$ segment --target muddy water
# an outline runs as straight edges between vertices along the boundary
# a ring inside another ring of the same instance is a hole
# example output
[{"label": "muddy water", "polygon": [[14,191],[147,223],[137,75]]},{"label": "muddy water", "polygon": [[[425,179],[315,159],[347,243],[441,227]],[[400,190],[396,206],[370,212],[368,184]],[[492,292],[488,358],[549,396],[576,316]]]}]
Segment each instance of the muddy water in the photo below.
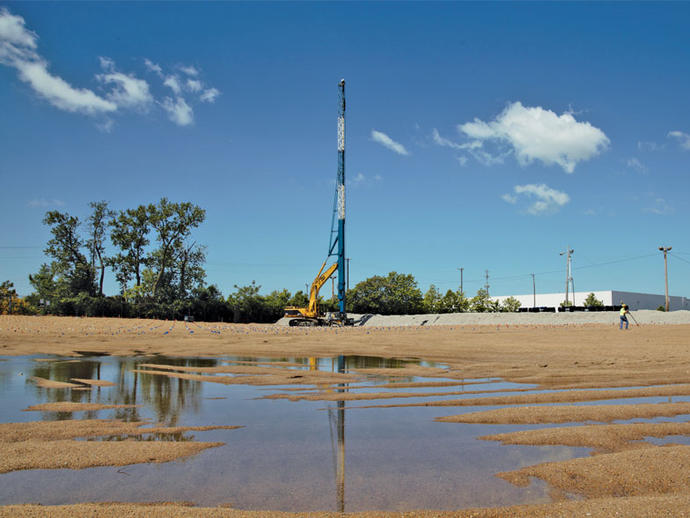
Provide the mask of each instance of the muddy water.
[{"label": "muddy water", "polygon": [[[261,360],[262,366],[279,365],[287,369],[355,372],[359,369],[398,369],[405,366],[444,367],[428,363],[365,357],[342,357],[335,359],[282,358],[270,360],[253,358],[126,358],[95,356],[82,358],[10,357],[0,363],[0,422],[70,419],[116,418],[128,421],[148,420],[168,426],[219,425],[244,425],[244,429],[181,433],[176,440],[222,441],[227,444],[184,460],[162,464],[138,464],[125,467],[20,471],[0,475],[0,504],[31,503],[54,504],[106,501],[188,501],[201,506],[229,504],[236,508],[301,511],[316,510],[373,510],[454,509],[473,506],[490,506],[549,501],[547,488],[540,482],[521,489],[493,476],[497,473],[534,464],[586,455],[584,448],[508,446],[475,439],[479,436],[518,430],[526,427],[451,424],[434,422],[434,418],[452,413],[446,408],[411,407],[362,409],[355,402],[291,401],[262,398],[295,386],[228,385],[133,372],[141,363],[201,367],[241,365]],[[437,378],[370,376],[360,383],[339,384],[326,387],[303,387],[312,390],[384,392],[389,382],[441,381]],[[136,407],[72,413],[22,411],[31,405],[55,401],[141,405]],[[107,380],[116,385],[85,390],[40,388],[30,380],[31,376],[66,382],[74,378]],[[425,401],[425,393],[463,390],[459,387],[400,388],[401,392],[419,391],[419,398],[387,399],[385,403]],[[465,387],[468,391],[513,389],[519,386],[485,378]]]}]

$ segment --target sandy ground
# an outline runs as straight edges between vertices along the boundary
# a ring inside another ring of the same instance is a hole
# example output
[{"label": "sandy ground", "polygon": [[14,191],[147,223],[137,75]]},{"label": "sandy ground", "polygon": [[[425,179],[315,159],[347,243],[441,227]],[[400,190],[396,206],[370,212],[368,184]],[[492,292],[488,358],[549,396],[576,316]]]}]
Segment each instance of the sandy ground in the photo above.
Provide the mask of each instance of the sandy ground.
[{"label": "sandy ground", "polygon": [[[577,319],[545,320],[538,325],[524,320],[452,323],[448,325],[402,325],[307,329],[268,325],[243,325],[134,320],[39,317],[0,317],[0,355],[50,355],[79,356],[84,354],[201,356],[240,355],[271,358],[332,357],[339,354],[417,359],[440,362],[448,368],[402,368],[385,374],[394,378],[419,375],[439,379],[439,388],[448,382],[492,378],[533,385],[547,394],[522,394],[484,397],[484,404],[504,407],[446,417],[448,421],[548,423],[568,422],[572,425],[483,438],[513,444],[579,445],[593,448],[597,455],[554,463],[545,463],[498,475],[515,484],[524,484],[532,477],[542,478],[554,488],[554,495],[577,494],[585,501],[557,501],[553,504],[452,512],[362,513],[356,516],[585,516],[686,516],[690,507],[690,447],[679,445],[655,446],[644,438],[687,435],[688,423],[659,423],[591,424],[598,422],[690,414],[690,403],[678,402],[651,403],[625,402],[620,398],[655,395],[670,398],[687,394],[690,377],[690,322],[684,312],[662,314],[635,312],[639,325],[622,332],[610,314],[608,323],[590,324]],[[241,377],[243,383],[292,385],[297,389],[356,380],[365,381],[377,372],[313,373],[289,371],[250,362],[241,370],[165,369],[154,361],[145,369],[160,376],[185,377],[213,382]],[[153,506],[111,504],[84,506],[0,506],[0,515],[61,516],[78,514],[148,516],[299,516],[287,513],[188,508],[179,505]],[[579,405],[575,403],[600,399],[593,392],[582,389],[609,389],[617,404]],[[26,440],[39,449],[47,442],[71,442],[63,430],[55,437]],[[8,449],[22,441],[11,442],[0,428],[0,437]],[[302,516],[340,516],[327,512],[298,514]],[[666,324],[647,323],[660,315],[669,320]],[[2,452],[3,458],[17,458],[14,454]],[[205,443],[189,443],[194,447],[209,447]],[[550,406],[561,401],[573,404]],[[400,389],[410,384],[401,380]],[[87,388],[82,380],[72,380]],[[559,315],[579,318],[578,314]]]}]

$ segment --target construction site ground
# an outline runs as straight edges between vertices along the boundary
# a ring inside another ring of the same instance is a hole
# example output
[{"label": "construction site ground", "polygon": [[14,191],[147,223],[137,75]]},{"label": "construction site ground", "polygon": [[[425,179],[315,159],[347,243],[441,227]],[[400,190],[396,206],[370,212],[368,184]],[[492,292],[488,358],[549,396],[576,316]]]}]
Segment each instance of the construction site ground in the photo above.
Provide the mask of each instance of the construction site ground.
[{"label": "construction site ground", "polygon": [[[265,325],[60,317],[0,316],[0,356],[6,358],[21,356],[78,358],[90,355],[192,357],[240,356],[270,358],[301,357],[331,358],[340,355],[424,360],[446,366],[442,369],[421,366],[400,368],[406,375],[457,381],[490,378],[537,388],[540,393],[518,390],[509,395],[475,394],[476,402],[445,400],[428,403],[445,407],[447,423],[505,423],[538,425],[517,432],[477,438],[509,445],[563,445],[588,448],[582,457],[521,467],[494,475],[522,487],[537,478],[550,486],[550,503],[443,511],[413,509],[382,512],[374,509],[351,516],[481,516],[686,516],[690,507],[690,424],[690,312],[638,311],[628,330],[619,330],[617,314],[593,313],[551,314],[432,315],[404,317],[372,316],[361,326],[346,328],[293,328],[283,325]],[[111,452],[100,442],[89,452],[73,438],[99,435],[140,433],[132,423],[92,420],[72,426],[69,421],[10,423],[0,415],[1,473],[19,469],[53,469],[60,454],[67,469],[168,461],[218,446],[213,443],[174,443],[149,447],[143,442],[128,452],[116,444]],[[38,505],[34,502],[0,507],[0,516],[72,516],[77,515],[279,517],[288,516],[341,517],[336,511],[290,513],[268,509],[248,511],[229,506],[205,508],[174,501],[162,503],[82,503],[60,506]],[[205,383],[236,383],[238,378],[220,377],[223,373],[244,374],[243,383],[294,386],[294,393],[273,396],[349,401],[385,407],[385,395],[351,393],[319,395],[309,391],[314,385],[350,381],[325,373],[295,377],[295,370],[270,369],[249,363],[244,370],[224,368],[171,368],[152,361],[139,369],[175,379],[192,379]],[[99,380],[73,380],[73,391],[99,385]],[[50,390],[51,379],[31,381]],[[472,405],[500,407],[473,411]],[[185,430],[156,430],[163,435]],[[664,398],[654,402],[637,400],[651,397]]]}]

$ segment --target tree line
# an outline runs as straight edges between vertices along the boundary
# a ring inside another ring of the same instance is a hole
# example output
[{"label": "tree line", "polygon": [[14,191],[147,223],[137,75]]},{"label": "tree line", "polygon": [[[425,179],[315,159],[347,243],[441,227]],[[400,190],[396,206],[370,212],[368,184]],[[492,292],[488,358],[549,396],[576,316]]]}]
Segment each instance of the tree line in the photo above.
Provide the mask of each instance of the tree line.
[{"label": "tree line", "polygon": [[[205,220],[205,210],[189,202],[174,202],[162,197],[158,202],[118,211],[111,209],[107,201],[90,202],[90,215],[82,221],[76,216],[55,210],[46,213],[43,222],[51,231],[44,252],[50,260],[28,277],[34,292],[19,299],[10,280],[0,284],[0,313],[180,319],[189,315],[201,321],[274,322],[284,315],[285,306],[305,307],[309,296],[301,291],[276,290],[266,295],[260,293],[261,286],[253,282],[247,286],[234,286],[235,291],[224,297],[218,286],[205,284],[206,248],[194,239],[193,233]],[[354,313],[402,314],[503,311],[516,311],[520,305],[516,299],[508,299],[501,304],[490,298],[486,290],[480,289],[474,297],[468,298],[460,290],[441,293],[433,284],[423,295],[413,275],[391,272],[385,276],[373,276],[359,283],[346,293],[346,311]],[[113,272],[120,289],[119,295],[106,296],[103,287],[107,269]],[[323,311],[336,311],[337,299],[319,298]]]}]

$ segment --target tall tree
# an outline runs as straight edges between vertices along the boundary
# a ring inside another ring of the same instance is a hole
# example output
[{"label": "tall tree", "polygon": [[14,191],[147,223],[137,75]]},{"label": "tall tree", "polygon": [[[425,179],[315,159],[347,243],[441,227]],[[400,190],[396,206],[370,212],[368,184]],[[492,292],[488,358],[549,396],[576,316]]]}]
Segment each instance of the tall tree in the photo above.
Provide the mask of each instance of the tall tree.
[{"label": "tall tree", "polygon": [[134,277],[136,287],[141,286],[142,268],[148,265],[150,261],[147,257],[146,249],[149,244],[148,234],[150,230],[147,207],[142,205],[134,209],[129,209],[120,212],[110,221],[111,231],[110,237],[113,243],[121,252],[110,258],[109,263],[112,267],[124,293],[127,288],[129,281]]},{"label": "tall tree", "polygon": [[98,269],[100,273],[98,287],[98,295],[103,297],[103,287],[105,271],[105,267],[108,262],[105,256],[105,241],[107,226],[109,221],[115,213],[109,209],[107,200],[98,202],[90,202],[89,206],[94,210],[88,220],[89,226],[89,237],[87,244],[91,257],[91,265],[92,269],[96,270],[96,261],[98,261]]},{"label": "tall tree", "polygon": [[169,202],[164,196],[157,204],[150,204],[147,209],[149,221],[156,234],[156,239],[158,243],[158,248],[154,255],[157,272],[153,290],[155,297],[159,297],[164,277],[174,264],[183,249],[184,240],[191,234],[191,230],[199,226],[205,220],[205,210],[188,202],[176,203]]},{"label": "tall tree", "polygon": [[205,271],[203,267],[206,258],[205,247],[197,246],[195,242],[188,246],[184,245],[180,251],[177,262],[178,278],[179,282],[178,287],[178,296],[182,298],[186,298],[192,289],[201,287],[205,277]]},{"label": "tall tree", "polygon": [[51,226],[51,232],[53,236],[48,242],[44,253],[54,258],[54,270],[67,279],[69,283],[70,295],[76,295],[83,292],[93,295],[95,290],[94,281],[94,271],[82,251],[84,244],[79,235],[78,230],[80,223],[78,218],[58,211],[48,211],[42,223]]},{"label": "tall tree", "polygon": [[404,314],[415,314],[423,311],[423,297],[412,274],[400,274],[391,271],[386,277],[375,276],[358,283],[348,296],[352,312],[359,313]]},{"label": "tall tree", "polygon": [[431,284],[428,290],[425,294],[423,299],[424,311],[427,313],[437,313],[439,310],[441,299],[441,295],[439,291],[434,284]]}]

